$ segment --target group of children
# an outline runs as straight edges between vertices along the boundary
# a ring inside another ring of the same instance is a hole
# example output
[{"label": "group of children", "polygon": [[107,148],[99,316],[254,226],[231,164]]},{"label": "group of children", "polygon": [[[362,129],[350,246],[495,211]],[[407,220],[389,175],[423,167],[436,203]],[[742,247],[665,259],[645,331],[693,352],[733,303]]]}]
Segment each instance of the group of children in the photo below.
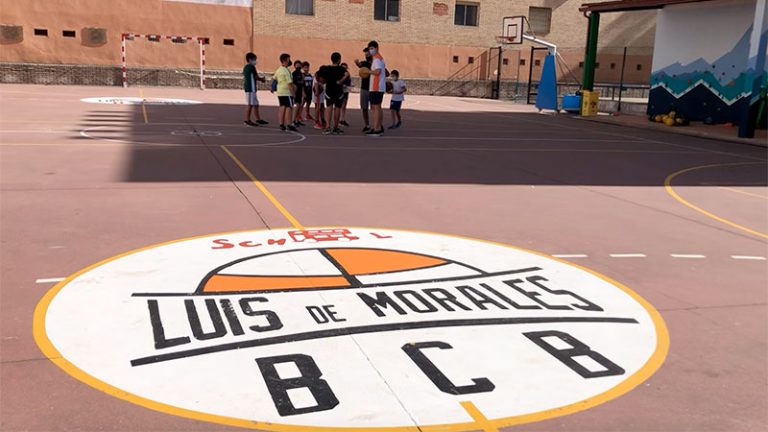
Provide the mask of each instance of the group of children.
[{"label": "group of children", "polygon": [[[292,61],[289,54],[281,54],[280,61],[281,65],[273,75],[270,90],[277,95],[279,101],[278,116],[279,128],[284,131],[297,131],[299,126],[305,126],[304,120],[315,122],[314,129],[322,129],[324,134],[344,134],[343,126],[351,126],[346,120],[346,114],[352,80],[347,63],[341,63],[341,54],[334,52],[331,56],[331,64],[320,67],[314,74],[310,74],[310,62]],[[364,51],[366,56],[365,60],[355,60],[361,78],[360,103],[365,124],[363,131],[366,135],[379,136],[383,134],[381,106],[384,92],[392,93],[390,108],[392,119],[391,130],[402,126],[401,110],[407,88],[396,70],[389,72],[386,68],[375,41],[371,41]],[[257,126],[269,124],[260,117],[257,93],[257,82],[267,82],[256,70],[257,58],[255,54],[248,53],[243,71],[247,105],[244,123],[249,126]],[[311,113],[311,106],[314,102],[314,118]],[[294,68],[293,73],[288,69],[292,64]],[[374,118],[369,117],[369,106]],[[386,77],[391,77],[391,82],[386,82]]]}]

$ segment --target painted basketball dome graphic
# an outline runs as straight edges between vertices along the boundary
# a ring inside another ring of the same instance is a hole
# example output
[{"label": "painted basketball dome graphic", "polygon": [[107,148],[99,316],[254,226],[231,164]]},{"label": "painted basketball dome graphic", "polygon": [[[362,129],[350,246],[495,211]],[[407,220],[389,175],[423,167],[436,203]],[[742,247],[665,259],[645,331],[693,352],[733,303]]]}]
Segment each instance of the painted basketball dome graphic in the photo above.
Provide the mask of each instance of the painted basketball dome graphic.
[{"label": "painted basketball dome graphic", "polygon": [[465,431],[527,423],[588,409],[632,390],[661,366],[668,348],[667,330],[657,310],[628,288],[597,273],[538,253],[494,243],[429,233],[367,228],[321,228],[300,230],[247,231],[199,237],[148,247],[95,264],[60,283],[40,301],[35,316],[35,337],[43,352],[65,371],[85,383],[127,401],[162,412],[221,424],[276,431],[439,431]]},{"label": "painted basketball dome graphic", "polygon": [[417,253],[383,249],[349,248],[324,248],[283,252],[239,259],[220,267],[208,274],[198,287],[197,294],[224,293],[265,292],[361,288],[408,282],[437,282],[441,280],[482,275],[483,271],[461,263]]}]

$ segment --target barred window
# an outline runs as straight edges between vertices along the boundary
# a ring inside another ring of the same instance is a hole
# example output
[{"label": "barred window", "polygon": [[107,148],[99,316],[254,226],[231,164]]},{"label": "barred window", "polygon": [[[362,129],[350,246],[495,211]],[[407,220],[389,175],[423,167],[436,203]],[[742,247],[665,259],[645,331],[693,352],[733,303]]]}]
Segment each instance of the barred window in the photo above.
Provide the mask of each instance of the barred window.
[{"label": "barred window", "polygon": [[478,26],[478,10],[479,8],[477,4],[456,3],[455,8],[455,17],[454,21],[455,25],[470,26]]},{"label": "barred window", "polygon": [[541,35],[550,33],[552,8],[542,7],[529,7],[529,13],[528,18],[529,24],[533,33]]},{"label": "barred window", "polygon": [[286,14],[305,15],[314,15],[314,0],[286,0],[285,6],[285,10]]},{"label": "barred window", "polygon": [[374,20],[395,21],[400,21],[400,0],[374,0]]}]

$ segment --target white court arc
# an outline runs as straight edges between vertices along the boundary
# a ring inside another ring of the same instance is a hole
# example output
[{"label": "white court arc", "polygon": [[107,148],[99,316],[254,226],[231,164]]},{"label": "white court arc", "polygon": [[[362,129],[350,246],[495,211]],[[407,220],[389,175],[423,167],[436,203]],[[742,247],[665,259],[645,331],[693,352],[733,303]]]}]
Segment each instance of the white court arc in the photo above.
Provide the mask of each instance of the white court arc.
[{"label": "white court arc", "polygon": [[[112,126],[93,126],[95,127],[86,128],[78,132],[80,136],[94,140],[131,145],[153,146],[166,147],[205,147],[205,144],[175,143],[169,143],[117,138],[97,134],[101,130],[110,128]],[[306,140],[306,136],[297,132],[287,132],[279,134],[293,137],[295,138],[283,141],[273,141],[262,143],[226,143],[227,147],[268,147],[285,145],[298,143]],[[198,136],[194,131],[190,130],[185,134],[180,133],[178,129],[171,129],[168,134],[178,136]],[[218,131],[207,131],[210,132],[217,132],[204,135],[200,132],[199,136],[208,137],[212,137],[227,136],[227,133]],[[185,123],[167,123],[159,126],[172,125],[183,125],[192,126]],[[254,131],[252,136],[257,137],[267,135]],[[231,126],[232,128],[236,127],[242,129],[242,126]],[[220,127],[226,127],[226,125],[217,125]],[[125,131],[127,134],[131,131]],[[153,125],[158,127],[158,124]]]},{"label": "white court arc", "polygon": [[[273,430],[431,430],[471,430],[475,423],[462,404],[471,403],[496,427],[539,420],[585,409],[626,393],[649,377],[662,363],[668,348],[668,334],[659,313],[638,295],[614,281],[583,268],[531,251],[470,239],[410,231],[363,228],[328,228],[320,230],[251,231],[207,236],[152,246],[104,261],[67,278],[44,297],[35,313],[35,338],[47,356],[73,376],[118,397],[161,411],[224,424]],[[587,356],[581,364],[567,354],[571,348]],[[311,308],[333,307],[324,313]]]}]

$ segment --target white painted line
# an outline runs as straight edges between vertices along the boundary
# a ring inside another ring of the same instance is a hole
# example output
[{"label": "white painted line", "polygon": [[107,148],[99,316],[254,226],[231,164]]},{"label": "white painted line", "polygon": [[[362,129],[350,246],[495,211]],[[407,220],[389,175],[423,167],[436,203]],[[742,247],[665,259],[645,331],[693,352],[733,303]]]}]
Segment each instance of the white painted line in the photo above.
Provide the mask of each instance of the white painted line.
[{"label": "white painted line", "polygon": [[697,259],[702,259],[707,257],[705,255],[695,254],[670,254],[672,258],[676,258]]},{"label": "white painted line", "polygon": [[610,254],[610,257],[615,258],[643,258],[648,257],[644,254],[634,253],[627,253],[623,254]]},{"label": "white painted line", "polygon": [[737,260],[756,260],[765,261],[767,257],[759,256],[750,256],[734,255],[730,257]]},{"label": "white painted line", "polygon": [[588,255],[584,254],[554,254],[551,256],[558,258],[588,258]]},{"label": "white painted line", "polygon": [[35,282],[39,284],[52,283],[63,281],[66,278],[60,277],[58,278],[53,278],[37,279]]}]

